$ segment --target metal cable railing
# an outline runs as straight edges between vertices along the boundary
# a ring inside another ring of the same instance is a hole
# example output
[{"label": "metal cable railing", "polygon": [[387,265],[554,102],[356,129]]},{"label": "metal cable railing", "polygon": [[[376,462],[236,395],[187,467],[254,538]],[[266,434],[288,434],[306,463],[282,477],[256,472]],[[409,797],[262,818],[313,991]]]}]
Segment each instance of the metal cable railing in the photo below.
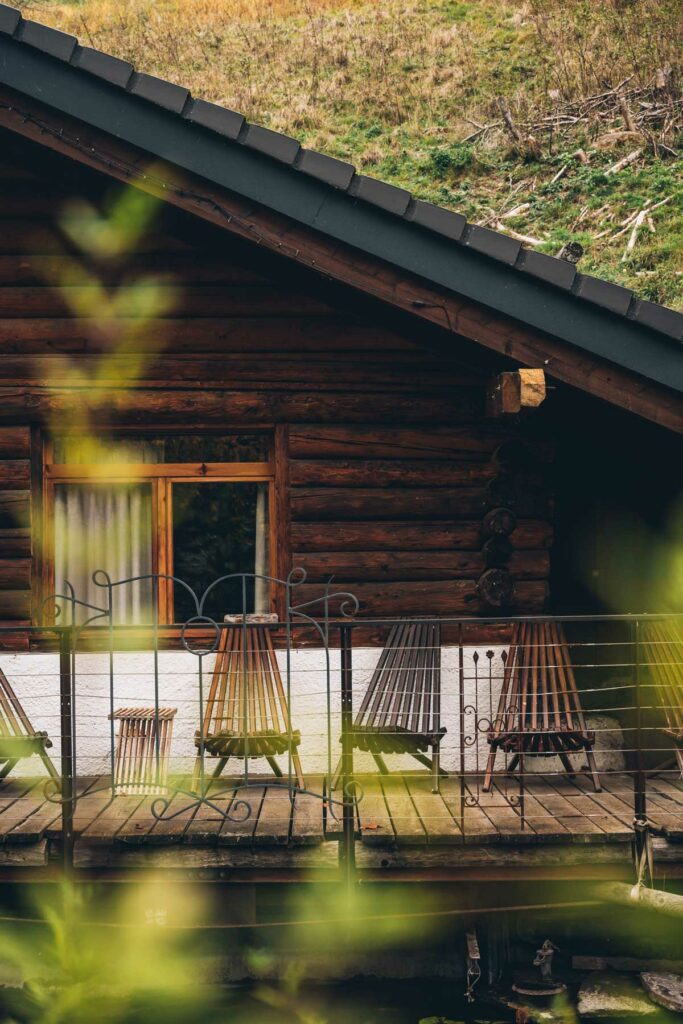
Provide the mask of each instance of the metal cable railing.
[{"label": "metal cable railing", "polygon": [[[319,821],[321,835],[340,841],[341,863],[352,874],[357,843],[501,839],[617,841],[650,829],[665,837],[683,834],[683,617],[674,615],[475,618],[360,619],[331,616],[332,592],[324,589],[319,601],[296,606],[294,581],[277,581],[288,593],[285,619],[251,629],[248,609],[239,622],[188,624],[159,638],[161,628],[117,626],[109,612],[87,626],[0,627],[0,670],[7,685],[0,694],[0,771],[6,774],[0,817],[0,836],[31,832],[30,822],[50,818],[69,865],[75,842],[109,826],[113,843],[136,814],[148,831],[193,837],[214,822],[216,836],[256,835],[265,816],[275,814],[283,841],[296,840],[297,806],[308,800],[307,821]],[[53,761],[57,777],[45,784],[34,777],[36,744]],[[146,725],[115,726],[115,712],[135,708]],[[173,722],[160,745],[158,725],[173,709]],[[134,790],[139,777],[155,794]],[[30,726],[17,713],[9,694],[16,698]],[[289,807],[275,807],[284,790]],[[221,647],[240,656],[220,659]],[[477,643],[477,626],[487,640]]]}]

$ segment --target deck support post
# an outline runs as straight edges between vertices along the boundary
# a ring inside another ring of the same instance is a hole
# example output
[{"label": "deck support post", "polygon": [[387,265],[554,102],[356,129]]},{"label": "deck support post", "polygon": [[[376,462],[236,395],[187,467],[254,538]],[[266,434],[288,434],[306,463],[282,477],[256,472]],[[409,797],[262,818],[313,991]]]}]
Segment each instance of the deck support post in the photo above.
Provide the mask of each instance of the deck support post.
[{"label": "deck support post", "polygon": [[343,829],[340,847],[340,863],[346,888],[349,893],[355,885],[356,879],[355,851],[355,800],[353,778],[353,712],[352,689],[352,633],[351,626],[347,624],[340,626],[341,683],[341,739],[342,751],[341,762],[342,796],[342,815]]},{"label": "deck support post", "polygon": [[636,724],[635,729],[635,769],[633,782],[634,786],[634,836],[636,863],[641,863],[645,845],[647,841],[647,809],[645,772],[643,762],[642,721],[641,660],[640,643],[640,622],[636,619],[634,623],[632,636],[634,656],[633,674],[635,691]]},{"label": "deck support post", "polygon": [[60,719],[61,745],[61,797],[62,819],[62,855],[63,867],[66,874],[70,873],[73,866],[75,793],[74,780],[74,756],[75,752],[73,702],[73,626],[60,629],[59,638]]}]

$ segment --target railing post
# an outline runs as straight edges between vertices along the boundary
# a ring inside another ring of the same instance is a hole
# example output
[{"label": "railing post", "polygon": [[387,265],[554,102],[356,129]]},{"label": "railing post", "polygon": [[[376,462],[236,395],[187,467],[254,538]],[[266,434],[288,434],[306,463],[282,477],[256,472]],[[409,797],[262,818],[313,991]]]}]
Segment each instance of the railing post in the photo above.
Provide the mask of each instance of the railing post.
[{"label": "railing post", "polygon": [[341,742],[342,746],[341,771],[343,802],[342,814],[343,830],[340,848],[340,859],[346,886],[350,890],[355,883],[355,805],[353,781],[353,711],[352,688],[352,630],[350,625],[344,624],[340,628],[341,682]]},{"label": "railing post", "polygon": [[642,722],[641,659],[640,648],[640,622],[636,618],[633,628],[634,670],[636,721],[635,736],[634,804],[636,835],[636,842],[647,820],[646,781],[643,761]]},{"label": "railing post", "polygon": [[74,779],[74,733],[73,708],[73,627],[65,627],[60,630],[59,637],[60,716],[61,748],[61,797],[62,819],[62,849],[63,867],[67,874],[73,866],[74,836],[74,798],[75,794]]},{"label": "railing post", "polygon": [[[467,793],[466,792],[465,771],[466,767],[465,754],[465,725],[464,721],[465,709],[465,682],[463,636],[463,625],[459,622],[458,629],[458,686],[459,708],[459,736],[460,758],[459,787],[460,820],[459,822],[462,835],[465,836],[465,814]],[[479,786],[479,779],[476,784]],[[475,693],[475,703],[477,697]]]}]

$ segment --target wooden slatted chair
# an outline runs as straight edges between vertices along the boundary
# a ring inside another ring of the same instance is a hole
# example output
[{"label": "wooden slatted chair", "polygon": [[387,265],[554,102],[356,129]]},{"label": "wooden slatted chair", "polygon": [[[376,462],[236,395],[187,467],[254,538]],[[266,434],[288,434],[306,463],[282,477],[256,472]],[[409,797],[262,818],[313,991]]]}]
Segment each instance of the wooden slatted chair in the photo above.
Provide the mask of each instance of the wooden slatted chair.
[{"label": "wooden slatted chair", "polygon": [[[173,725],[177,709],[166,707],[128,707],[118,709],[108,717],[119,722],[115,764],[115,786],[118,792],[131,795],[164,793],[166,789]],[[159,756],[157,761],[157,730]]]},{"label": "wooden slatted chair", "polygon": [[[433,790],[438,791],[439,776],[447,774],[440,767],[440,745],[446,730],[440,723],[441,677],[440,629],[438,624],[426,622],[402,622],[393,626],[354,721],[353,742],[356,748],[371,753],[381,773],[389,774],[382,755],[406,752],[433,771]],[[341,761],[335,774],[333,788],[338,784]],[[431,760],[425,753],[431,748]]]},{"label": "wooden slatted chair", "polygon": [[683,628],[679,622],[670,619],[644,623],[642,630],[642,639],[649,675],[653,682],[659,703],[666,722],[665,734],[673,741],[674,751],[678,768],[683,779]]},{"label": "wooden slatted chair", "polygon": [[483,789],[487,793],[491,787],[497,752],[502,750],[513,755],[507,771],[514,771],[522,754],[558,756],[570,777],[576,774],[568,755],[581,750],[585,751],[590,775],[596,791],[601,789],[593,751],[594,733],[587,729],[563,628],[555,623],[515,623],[511,645],[505,666],[497,714],[487,737],[491,747],[488,760]]},{"label": "wooden slatted chair", "polygon": [[37,754],[52,778],[58,780],[60,776],[46,751],[53,745],[46,732],[34,729],[19,700],[4,673],[0,668],[0,779],[5,778],[20,760]]},{"label": "wooden slatted chair", "polygon": [[[222,629],[203,719],[203,741],[205,754],[218,759],[218,764],[212,774],[213,778],[219,778],[229,758],[264,757],[277,777],[282,777],[282,772],[275,758],[292,750],[292,762],[299,787],[306,788],[298,751],[300,731],[289,732],[289,712],[282,680],[268,627],[258,622],[244,624],[240,622],[227,625]],[[195,789],[199,781],[201,758],[198,754],[193,779]],[[201,748],[202,734],[198,731],[195,736],[195,746]]]}]

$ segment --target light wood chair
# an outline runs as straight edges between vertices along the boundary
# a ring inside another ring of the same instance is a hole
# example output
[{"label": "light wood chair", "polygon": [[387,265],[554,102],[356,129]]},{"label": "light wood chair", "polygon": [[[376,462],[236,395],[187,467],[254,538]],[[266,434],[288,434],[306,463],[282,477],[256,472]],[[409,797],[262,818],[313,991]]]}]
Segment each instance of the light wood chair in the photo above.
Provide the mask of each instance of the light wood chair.
[{"label": "light wood chair", "polygon": [[491,787],[497,752],[501,750],[514,755],[506,771],[514,772],[522,754],[558,756],[569,775],[577,774],[567,755],[582,750],[586,753],[589,773],[597,792],[601,788],[593,751],[594,733],[587,729],[564,632],[558,623],[518,623],[514,625],[512,640],[505,666],[497,714],[487,737],[491,747],[483,787],[486,793]]},{"label": "light wood chair", "polygon": [[[440,767],[440,745],[446,729],[440,725],[441,677],[440,628],[437,624],[426,622],[400,622],[393,626],[353,723],[353,743],[356,748],[371,753],[381,773],[389,774],[382,755],[405,752],[432,770],[434,790],[438,790],[439,777],[446,774]],[[339,765],[332,785],[336,788],[340,773]],[[431,760],[425,753],[431,749]]]},{"label": "light wood chair", "polygon": [[[203,719],[203,731],[195,733],[195,744],[200,750],[203,736],[204,752],[218,761],[211,777],[218,779],[230,757],[238,759],[264,757],[277,777],[283,774],[275,758],[290,751],[298,786],[305,789],[305,781],[297,748],[301,739],[299,731],[290,729],[290,717],[284,688],[268,626],[261,622],[237,622],[224,625],[222,629]],[[192,786],[197,787],[200,776],[201,756],[197,755]]]},{"label": "light wood chair", "polygon": [[46,732],[35,730],[4,673],[0,669],[0,779],[4,779],[20,760],[38,754],[52,779],[58,780],[60,776],[46,751],[53,745]]},{"label": "light wood chair", "polygon": [[[174,718],[178,709],[166,707],[129,707],[117,709],[109,718],[119,722],[115,763],[115,787],[121,793],[134,795],[164,793],[166,789]],[[157,722],[158,726],[158,763],[157,758]]]}]

